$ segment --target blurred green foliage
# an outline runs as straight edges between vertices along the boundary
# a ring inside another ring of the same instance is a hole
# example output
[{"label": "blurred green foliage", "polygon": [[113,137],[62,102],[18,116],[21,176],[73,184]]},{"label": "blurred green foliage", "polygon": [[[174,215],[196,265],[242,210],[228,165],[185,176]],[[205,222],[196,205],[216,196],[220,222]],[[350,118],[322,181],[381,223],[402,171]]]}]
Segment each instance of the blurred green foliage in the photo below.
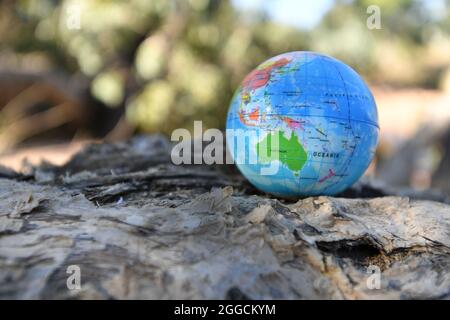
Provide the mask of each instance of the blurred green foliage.
[{"label": "blurred green foliage", "polygon": [[[11,56],[24,60],[31,59],[33,68],[64,71],[72,76],[82,75],[89,78],[92,96],[111,108],[123,108],[127,121],[143,131],[158,131],[169,133],[175,128],[182,127],[190,128],[194,120],[203,119],[205,127],[223,128],[229,101],[235,89],[248,71],[269,57],[283,52],[297,50],[314,50],[335,56],[351,65],[371,82],[402,86],[438,87],[450,64],[450,11],[448,5],[437,13],[429,10],[424,1],[406,0],[397,1],[379,0],[336,1],[335,5],[324,17],[318,26],[310,30],[300,30],[290,26],[274,23],[262,12],[238,12],[228,0],[165,0],[157,1],[135,0],[124,1],[104,0],[23,0],[0,2],[0,65],[11,61]],[[380,5],[382,17],[382,30],[370,30],[366,27],[367,7],[373,4]]]}]

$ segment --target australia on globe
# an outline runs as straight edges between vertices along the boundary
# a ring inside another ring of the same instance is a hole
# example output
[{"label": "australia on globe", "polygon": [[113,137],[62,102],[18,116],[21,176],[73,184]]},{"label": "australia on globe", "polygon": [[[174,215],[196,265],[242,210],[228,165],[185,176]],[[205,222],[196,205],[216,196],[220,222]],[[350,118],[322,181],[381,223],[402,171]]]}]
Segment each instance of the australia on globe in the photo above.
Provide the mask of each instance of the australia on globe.
[{"label": "australia on globe", "polygon": [[256,187],[265,192],[284,197],[323,195],[333,195],[343,191],[359,179],[367,169],[373,158],[378,142],[379,128],[377,110],[375,101],[369,89],[362,79],[351,67],[336,59],[319,53],[298,51],[281,54],[264,62],[246,76],[232,98],[227,118],[227,145],[229,153],[243,175]]}]

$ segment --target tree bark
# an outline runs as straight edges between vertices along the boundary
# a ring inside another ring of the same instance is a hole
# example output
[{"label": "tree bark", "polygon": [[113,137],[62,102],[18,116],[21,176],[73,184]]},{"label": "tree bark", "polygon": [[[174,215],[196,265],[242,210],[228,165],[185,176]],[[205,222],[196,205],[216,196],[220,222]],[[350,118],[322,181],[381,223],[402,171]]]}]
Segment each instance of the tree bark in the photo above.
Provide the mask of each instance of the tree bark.
[{"label": "tree bark", "polygon": [[[0,178],[0,298],[153,299],[392,299],[428,298],[445,299],[450,297],[450,236],[450,207],[446,196],[413,193],[407,190],[392,190],[363,181],[338,197],[314,197],[293,201],[273,198],[254,189],[230,166],[173,166],[169,160],[170,144],[160,136],[136,137],[128,143],[92,145],[81,152],[63,167],[43,165],[21,175],[3,169]],[[70,280],[69,266],[78,266],[81,274],[81,289],[70,290],[67,285]]]}]

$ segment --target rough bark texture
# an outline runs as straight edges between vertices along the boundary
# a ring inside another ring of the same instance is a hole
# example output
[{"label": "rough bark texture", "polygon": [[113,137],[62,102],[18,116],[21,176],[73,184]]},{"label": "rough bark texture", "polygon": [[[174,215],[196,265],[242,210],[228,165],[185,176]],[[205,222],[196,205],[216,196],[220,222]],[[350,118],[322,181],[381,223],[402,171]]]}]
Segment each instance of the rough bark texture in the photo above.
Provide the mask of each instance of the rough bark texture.
[{"label": "rough bark texture", "polygon": [[[363,182],[338,197],[316,197],[290,201],[272,198],[255,190],[236,173],[233,167],[189,166],[173,166],[169,160],[170,147],[166,140],[158,136],[136,138],[125,144],[103,144],[90,146],[63,167],[41,166],[21,175],[0,167],[0,298],[63,298],[214,299],[288,299],[317,298],[358,299],[383,298],[403,299],[414,298],[450,298],[450,211],[449,200],[445,195],[416,193],[406,190],[399,192]],[[81,290],[68,290],[66,283],[70,264],[81,268]],[[369,266],[378,266],[382,272],[380,289],[370,289],[370,270]]]}]

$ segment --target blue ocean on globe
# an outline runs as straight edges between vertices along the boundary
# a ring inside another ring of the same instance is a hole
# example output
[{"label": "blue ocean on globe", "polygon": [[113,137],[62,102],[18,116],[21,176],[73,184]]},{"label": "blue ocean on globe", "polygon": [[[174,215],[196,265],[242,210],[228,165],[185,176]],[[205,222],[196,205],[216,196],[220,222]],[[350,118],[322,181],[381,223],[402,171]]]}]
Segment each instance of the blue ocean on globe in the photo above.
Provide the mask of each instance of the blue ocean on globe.
[{"label": "blue ocean on globe", "polygon": [[343,191],[356,182],[364,173],[373,159],[378,142],[379,128],[376,103],[369,89],[360,76],[350,67],[337,59],[317,53],[299,51],[278,55],[264,62],[246,76],[232,98],[226,124],[228,150],[240,171],[254,186],[263,191],[278,196],[287,197],[325,195],[333,195]]}]

